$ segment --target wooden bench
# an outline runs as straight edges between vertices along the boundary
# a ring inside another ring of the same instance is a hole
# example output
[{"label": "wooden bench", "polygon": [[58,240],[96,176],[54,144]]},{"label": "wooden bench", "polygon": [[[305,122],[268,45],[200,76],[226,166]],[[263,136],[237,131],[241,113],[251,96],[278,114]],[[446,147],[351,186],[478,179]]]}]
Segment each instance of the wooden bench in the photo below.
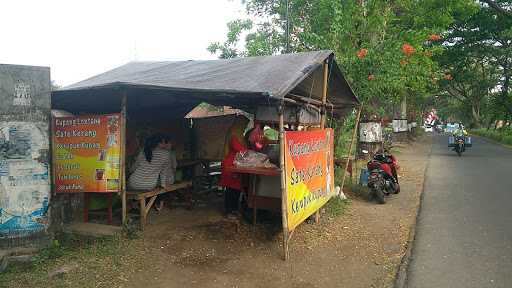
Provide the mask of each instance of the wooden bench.
[{"label": "wooden bench", "polygon": [[[157,188],[153,190],[145,192],[146,191],[126,191],[127,199],[131,200],[135,200],[139,201],[141,229],[143,230],[147,220],[147,216],[158,195],[176,191],[183,189],[191,189],[193,185],[192,181],[185,181],[181,182],[175,183],[166,188]],[[146,199],[150,199],[146,204]]]}]

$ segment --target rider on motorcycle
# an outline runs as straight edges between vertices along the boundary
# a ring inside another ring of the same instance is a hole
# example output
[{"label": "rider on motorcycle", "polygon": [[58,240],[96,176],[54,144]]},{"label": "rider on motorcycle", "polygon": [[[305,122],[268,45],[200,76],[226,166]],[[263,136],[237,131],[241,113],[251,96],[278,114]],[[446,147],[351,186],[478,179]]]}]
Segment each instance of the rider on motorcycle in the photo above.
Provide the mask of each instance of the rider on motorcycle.
[{"label": "rider on motorcycle", "polygon": [[467,132],[464,128],[464,126],[461,121],[458,127],[455,131],[454,129],[453,135],[455,138],[459,138],[465,136],[467,136],[468,133]]},{"label": "rider on motorcycle", "polygon": [[[457,129],[453,131],[453,135],[455,139],[456,143],[457,141],[457,140],[461,138],[465,141],[465,136],[469,135],[468,134],[466,130],[464,129],[464,125],[460,122]],[[456,149],[454,146],[453,150],[455,151]],[[463,150],[465,150],[464,148]]]}]

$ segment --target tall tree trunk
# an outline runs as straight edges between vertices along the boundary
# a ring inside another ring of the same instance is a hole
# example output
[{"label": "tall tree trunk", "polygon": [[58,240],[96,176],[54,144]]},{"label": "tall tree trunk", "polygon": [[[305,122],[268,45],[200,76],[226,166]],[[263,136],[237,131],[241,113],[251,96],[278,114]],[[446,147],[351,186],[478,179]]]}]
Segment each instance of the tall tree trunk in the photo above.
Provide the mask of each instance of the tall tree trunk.
[{"label": "tall tree trunk", "polygon": [[476,128],[480,128],[481,126],[480,108],[478,104],[474,104],[473,106],[472,104],[472,116],[474,121],[475,127]]},{"label": "tall tree trunk", "polygon": [[505,63],[503,66],[503,72],[505,79],[501,88],[501,94],[502,100],[505,106],[508,111],[508,114],[512,114],[512,108],[511,99],[509,99],[510,79],[511,78],[510,71],[509,63]]},{"label": "tall tree trunk", "polygon": [[404,94],[404,96],[401,103],[401,118],[403,119],[407,119],[407,94]]}]

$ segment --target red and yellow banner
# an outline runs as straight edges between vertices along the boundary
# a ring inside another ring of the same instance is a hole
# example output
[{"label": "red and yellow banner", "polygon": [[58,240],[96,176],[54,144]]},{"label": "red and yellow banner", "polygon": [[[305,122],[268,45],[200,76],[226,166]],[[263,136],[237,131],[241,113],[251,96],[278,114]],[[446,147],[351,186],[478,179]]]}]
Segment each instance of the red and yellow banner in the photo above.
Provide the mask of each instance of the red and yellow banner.
[{"label": "red and yellow banner", "polygon": [[324,129],[324,130],[304,131],[291,131],[285,132],[285,159],[287,206],[287,219],[288,231],[291,231],[325,204],[334,193],[333,129]]},{"label": "red and yellow banner", "polygon": [[120,190],[120,169],[121,114],[108,114],[106,115],[96,115],[72,117],[58,117],[53,119],[53,133],[52,137],[53,143],[54,185],[56,193],[71,192],[116,192]]}]

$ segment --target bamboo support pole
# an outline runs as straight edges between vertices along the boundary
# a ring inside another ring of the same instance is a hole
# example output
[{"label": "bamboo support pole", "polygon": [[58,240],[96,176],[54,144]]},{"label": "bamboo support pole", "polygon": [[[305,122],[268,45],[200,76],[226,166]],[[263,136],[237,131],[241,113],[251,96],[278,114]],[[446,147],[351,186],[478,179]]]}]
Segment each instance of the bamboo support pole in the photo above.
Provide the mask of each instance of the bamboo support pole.
[{"label": "bamboo support pole", "polygon": [[122,94],[121,113],[121,146],[120,157],[121,163],[120,167],[121,169],[120,173],[121,187],[122,214],[122,222],[124,226],[127,221],[127,208],[126,185],[126,154],[125,156],[126,150],[126,132],[127,110],[127,92],[123,90]]},{"label": "bamboo support pole", "polygon": [[328,84],[328,77],[329,67],[328,60],[326,60],[323,65],[323,82],[322,93],[322,97],[321,124],[320,122],[321,129],[325,129],[326,113],[327,92]]},{"label": "bamboo support pole", "polygon": [[[321,120],[320,127],[322,130],[325,129],[326,115],[327,92],[328,86],[328,77],[329,67],[328,60],[326,60],[323,65],[323,80],[322,95]],[[315,223],[319,223],[320,221],[320,212],[318,209],[315,213],[314,219]]]},{"label": "bamboo support pole", "polygon": [[[348,171],[348,168],[351,155],[358,129],[361,114],[362,108],[363,110],[363,105],[361,105],[358,112],[355,125],[354,130],[348,152],[347,163],[346,163],[343,175],[340,192],[341,191],[343,191],[344,186],[346,178],[346,175]],[[357,174],[357,169],[356,172]]]},{"label": "bamboo support pole", "polygon": [[288,201],[286,191],[286,179],[285,172],[286,174],[285,165],[285,152],[284,127],[284,122],[283,107],[282,104],[279,108],[279,132],[280,154],[281,183],[282,207],[282,215],[283,237],[283,244],[284,260],[288,260],[289,256],[289,241],[287,217],[287,207]]}]

